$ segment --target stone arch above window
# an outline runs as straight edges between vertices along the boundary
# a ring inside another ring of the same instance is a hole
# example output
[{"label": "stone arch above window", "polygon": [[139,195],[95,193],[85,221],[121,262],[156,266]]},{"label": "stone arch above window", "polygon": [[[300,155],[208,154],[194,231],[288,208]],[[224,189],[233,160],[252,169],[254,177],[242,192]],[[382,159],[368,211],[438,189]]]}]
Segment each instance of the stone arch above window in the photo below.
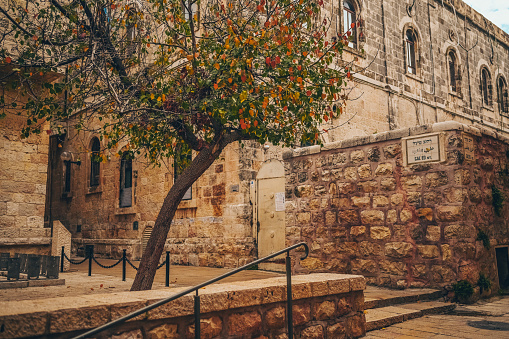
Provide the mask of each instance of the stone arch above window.
[{"label": "stone arch above window", "polygon": [[502,76],[500,75],[497,80],[497,99],[500,113],[509,113],[509,96],[507,83],[506,79]]},{"label": "stone arch above window", "polygon": [[99,158],[101,146],[99,140],[96,136],[91,139],[90,146],[91,153],[90,160],[90,174],[89,187],[96,187],[100,185],[100,162]]},{"label": "stone arch above window", "polygon": [[404,33],[404,39],[405,61],[405,65],[406,73],[417,75],[418,69],[418,50],[419,52],[418,36],[416,30],[412,27],[406,27]]},{"label": "stone arch above window", "polygon": [[492,106],[492,82],[491,75],[489,71],[486,67],[482,67],[481,69],[480,76],[480,89],[482,102],[484,106]]}]

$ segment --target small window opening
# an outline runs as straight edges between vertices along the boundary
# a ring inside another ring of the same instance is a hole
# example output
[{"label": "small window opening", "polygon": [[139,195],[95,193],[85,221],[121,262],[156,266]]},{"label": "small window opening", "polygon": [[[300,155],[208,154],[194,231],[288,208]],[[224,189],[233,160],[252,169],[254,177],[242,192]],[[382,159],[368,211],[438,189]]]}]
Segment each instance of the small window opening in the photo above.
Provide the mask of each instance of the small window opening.
[{"label": "small window opening", "polygon": [[417,41],[415,33],[412,29],[408,29],[405,35],[406,54],[407,72],[414,75],[417,73],[416,56],[416,41]]},{"label": "small window opening", "polygon": [[91,145],[91,156],[90,179],[90,187],[94,187],[99,186],[100,182],[100,162],[99,158],[100,148],[100,143],[98,138],[94,137],[92,140]]},{"label": "small window opening", "polygon": [[[188,154],[182,155],[176,155],[174,161],[174,182],[176,182],[177,178],[182,174],[192,160],[192,154],[189,152]],[[192,198],[192,187],[190,187],[186,192],[183,197],[182,200],[191,200]]]},{"label": "small window opening", "polygon": [[484,67],[481,71],[481,89],[483,104],[486,106],[491,106],[492,104],[492,92],[491,77],[488,70]]},{"label": "small window opening", "polygon": [[356,17],[356,13],[354,5],[349,1],[344,1],[343,14],[343,30],[346,35],[349,30],[351,32],[351,36],[349,38],[348,46],[352,48],[356,48],[357,46]]},{"label": "small window opening", "polygon": [[120,172],[120,186],[119,203],[119,207],[123,208],[132,206],[132,189],[133,183],[132,176],[133,178],[132,164],[132,160],[126,156],[124,156],[121,161]]},{"label": "small window opening", "polygon": [[452,91],[455,92],[459,92],[458,89],[458,80],[457,63],[457,59],[455,53],[451,50],[448,54],[449,71],[450,79],[450,86]]},{"label": "small window opening", "polygon": [[504,78],[500,77],[499,76],[497,87],[499,108],[500,112],[509,113],[509,98],[507,84]]}]

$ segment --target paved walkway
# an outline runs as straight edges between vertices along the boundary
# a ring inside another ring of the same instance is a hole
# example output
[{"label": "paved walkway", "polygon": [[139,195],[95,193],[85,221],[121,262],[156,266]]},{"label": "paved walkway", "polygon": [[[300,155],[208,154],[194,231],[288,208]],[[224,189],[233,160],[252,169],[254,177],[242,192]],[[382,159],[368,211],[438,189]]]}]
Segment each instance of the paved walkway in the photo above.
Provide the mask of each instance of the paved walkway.
[{"label": "paved walkway", "polygon": [[[71,272],[60,273],[60,278],[65,279],[65,285],[57,286],[49,286],[9,289],[0,289],[0,302],[5,301],[35,299],[70,296],[111,293],[129,291],[136,273],[136,271],[127,264],[126,281],[122,281],[122,263],[109,269],[100,268],[96,263],[92,263],[92,276],[88,277],[88,261],[78,265],[71,265]],[[193,286],[211,279],[230,271],[230,269],[186,266],[170,266],[170,288],[185,286]],[[264,279],[282,275],[280,273],[252,270],[237,273],[221,282],[228,282]],[[153,289],[165,289],[165,266],[158,270],[154,279]],[[111,265],[117,261],[108,259],[97,259],[102,265]],[[135,266],[139,266],[139,262],[134,262]]]},{"label": "paved walkway", "polygon": [[509,296],[499,298],[495,298],[489,301],[484,301],[474,305],[464,306],[458,306],[458,314],[430,315],[393,325],[383,329],[374,331],[368,332],[365,338],[369,339],[390,338],[400,339],[413,338],[445,338],[449,339],[460,338],[478,339],[482,338],[499,339],[509,338]]}]

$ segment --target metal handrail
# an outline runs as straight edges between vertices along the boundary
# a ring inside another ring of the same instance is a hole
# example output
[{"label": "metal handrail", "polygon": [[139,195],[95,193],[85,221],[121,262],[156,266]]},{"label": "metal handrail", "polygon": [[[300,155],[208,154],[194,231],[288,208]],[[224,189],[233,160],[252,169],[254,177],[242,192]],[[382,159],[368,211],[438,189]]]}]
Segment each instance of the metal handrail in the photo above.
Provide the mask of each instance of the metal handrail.
[{"label": "metal handrail", "polygon": [[[187,289],[172,296],[161,300],[131,313],[87,332],[72,338],[73,339],[83,339],[96,334],[120,324],[139,315],[177,299],[192,292],[196,292],[195,298],[195,337],[200,338],[200,332],[199,327],[200,323],[199,319],[199,310],[200,300],[198,294],[198,290],[204,287],[237,273],[282,254],[286,253],[287,300],[288,339],[293,339],[292,304],[291,281],[291,260],[289,254],[290,251],[296,248],[303,246],[305,250],[305,255],[299,259],[302,260],[306,259],[309,253],[309,248],[307,244],[303,242],[293,245],[263,258],[257,260],[217,277]],[[196,314],[197,309],[198,310],[198,314]]]}]

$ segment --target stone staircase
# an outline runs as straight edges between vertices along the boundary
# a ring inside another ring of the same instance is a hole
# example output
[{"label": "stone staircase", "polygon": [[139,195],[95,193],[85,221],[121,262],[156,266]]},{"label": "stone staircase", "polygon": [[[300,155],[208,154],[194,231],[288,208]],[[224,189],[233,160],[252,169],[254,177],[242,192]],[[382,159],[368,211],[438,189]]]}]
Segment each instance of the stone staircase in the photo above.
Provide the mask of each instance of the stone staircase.
[{"label": "stone staircase", "polygon": [[366,331],[370,331],[383,328],[391,325],[430,314],[450,313],[455,308],[455,304],[441,301],[442,292],[434,289],[418,289],[396,290],[383,289],[378,287],[368,286],[365,292],[365,303]]}]

